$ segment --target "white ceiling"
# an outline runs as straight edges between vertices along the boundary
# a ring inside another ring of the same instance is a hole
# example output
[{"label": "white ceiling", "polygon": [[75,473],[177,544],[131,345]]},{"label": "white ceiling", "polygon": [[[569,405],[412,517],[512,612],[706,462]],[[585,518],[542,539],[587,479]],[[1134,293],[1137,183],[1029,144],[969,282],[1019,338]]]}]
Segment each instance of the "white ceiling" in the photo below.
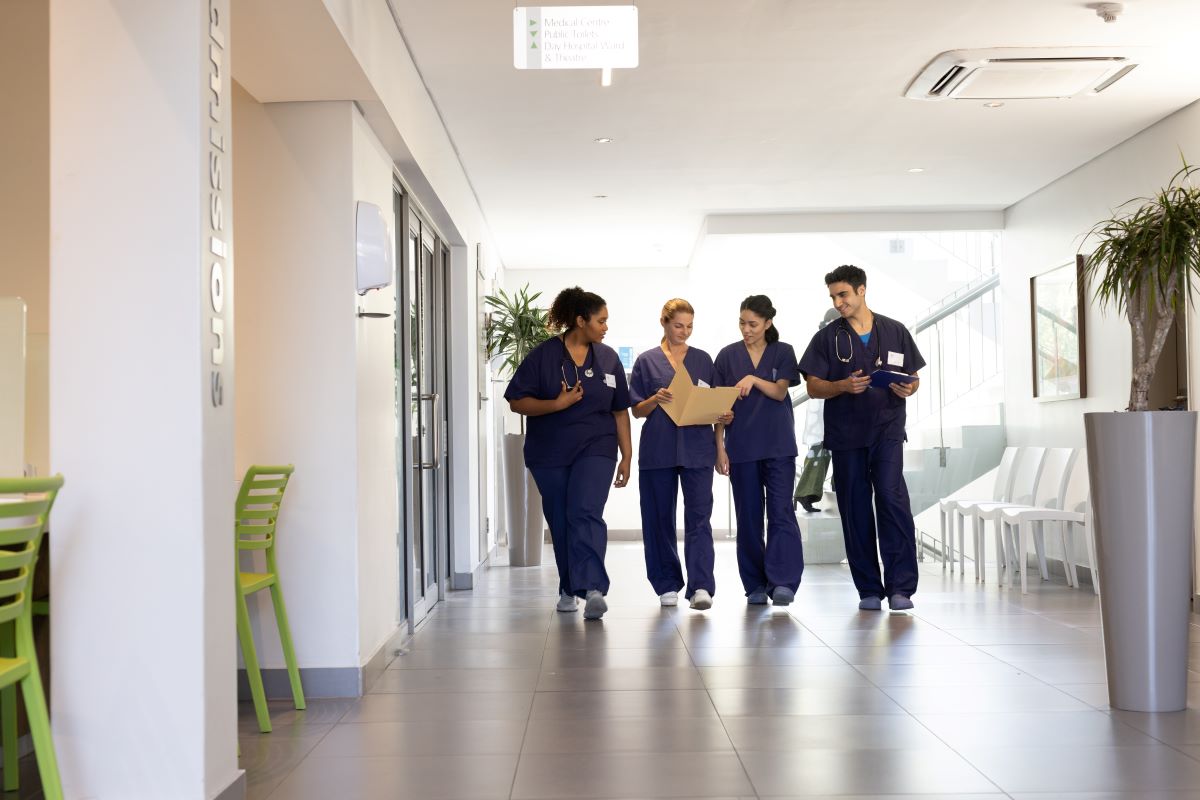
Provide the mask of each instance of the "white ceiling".
[{"label": "white ceiling", "polygon": [[[600,88],[598,71],[518,71],[512,67],[512,6],[498,0],[392,0],[412,51],[479,197],[504,262],[510,268],[687,265],[706,214],[815,211],[997,209],[1010,205],[1200,96],[1200,68],[1194,56],[1200,23],[1200,0],[1131,0],[1117,23],[1107,24],[1076,0],[835,0],[643,0],[640,4],[640,67],[616,71],[612,87]],[[973,101],[922,102],[901,97],[910,79],[942,51],[999,46],[1145,46],[1153,57],[1099,97],[1013,102],[995,110]]]}]

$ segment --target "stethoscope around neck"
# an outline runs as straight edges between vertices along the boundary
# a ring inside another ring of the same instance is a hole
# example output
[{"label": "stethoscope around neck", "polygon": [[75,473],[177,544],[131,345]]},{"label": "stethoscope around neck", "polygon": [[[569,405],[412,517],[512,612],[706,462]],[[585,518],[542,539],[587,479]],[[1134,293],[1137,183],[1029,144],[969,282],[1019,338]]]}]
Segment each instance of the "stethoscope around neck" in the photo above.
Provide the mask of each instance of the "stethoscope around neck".
[{"label": "stethoscope around neck", "polygon": [[[850,364],[853,359],[854,349],[854,334],[843,325],[839,325],[834,335],[835,355],[842,363]],[[847,355],[843,356],[841,348],[842,341],[840,336],[845,336],[848,351]],[[875,364],[877,368],[881,366],[881,359],[877,357]]]}]

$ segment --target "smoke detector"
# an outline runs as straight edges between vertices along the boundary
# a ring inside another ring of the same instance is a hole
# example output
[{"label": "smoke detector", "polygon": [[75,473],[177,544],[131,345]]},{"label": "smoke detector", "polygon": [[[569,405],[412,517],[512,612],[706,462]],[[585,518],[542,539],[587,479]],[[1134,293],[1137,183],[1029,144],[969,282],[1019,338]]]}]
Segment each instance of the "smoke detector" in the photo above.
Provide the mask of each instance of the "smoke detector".
[{"label": "smoke detector", "polygon": [[1116,21],[1117,17],[1123,10],[1123,4],[1119,3],[1094,3],[1087,6],[1095,11],[1097,16],[1101,18],[1106,23],[1112,23]]},{"label": "smoke detector", "polygon": [[947,51],[937,56],[917,75],[904,92],[906,98],[934,101],[946,100],[994,101],[1063,98],[1099,94],[1129,74],[1141,60],[1137,48],[1064,47],[1060,48],[999,48]]}]

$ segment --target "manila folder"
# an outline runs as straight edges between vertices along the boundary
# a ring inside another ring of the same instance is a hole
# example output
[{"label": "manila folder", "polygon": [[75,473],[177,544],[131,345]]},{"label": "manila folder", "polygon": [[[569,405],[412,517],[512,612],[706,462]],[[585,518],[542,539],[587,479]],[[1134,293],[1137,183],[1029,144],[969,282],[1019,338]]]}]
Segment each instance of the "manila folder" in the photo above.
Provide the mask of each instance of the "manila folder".
[{"label": "manila folder", "polygon": [[716,422],[717,418],[731,409],[734,402],[738,399],[739,391],[734,387],[722,387],[712,388],[695,386],[685,366],[680,364],[668,389],[672,395],[672,401],[661,406],[667,414],[677,426],[700,425],[710,425]]}]

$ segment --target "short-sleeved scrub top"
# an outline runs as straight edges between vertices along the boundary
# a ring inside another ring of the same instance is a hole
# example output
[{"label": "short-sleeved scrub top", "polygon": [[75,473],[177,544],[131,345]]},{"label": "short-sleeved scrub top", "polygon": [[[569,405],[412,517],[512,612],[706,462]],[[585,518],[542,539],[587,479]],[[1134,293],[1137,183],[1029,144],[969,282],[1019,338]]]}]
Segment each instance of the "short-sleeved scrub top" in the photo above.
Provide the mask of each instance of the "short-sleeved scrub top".
[{"label": "short-sleeved scrub top", "polygon": [[[639,455],[639,468],[644,469],[713,467],[716,457],[716,446],[712,424],[677,427],[660,404],[647,416],[640,432]],[[630,399],[633,406],[653,396],[660,389],[669,387],[675,376],[675,370],[660,346],[639,355],[634,364],[630,380]],[[703,350],[689,348],[684,355],[683,364],[692,379],[693,385],[714,387],[714,366],[711,357]]]},{"label": "short-sleeved scrub top", "polygon": [[[843,380],[859,369],[865,377],[878,369],[914,374],[926,364],[909,331],[902,323],[875,313],[872,330],[865,343],[846,319],[835,320],[814,335],[799,364],[800,374],[830,381]],[[866,448],[882,440],[906,440],[906,401],[887,388],[868,387],[862,394],[843,394],[827,400],[824,405],[824,446],[831,451]]]},{"label": "short-sleeved scrub top", "polygon": [[[781,400],[773,400],[755,388],[747,397],[738,399],[733,406],[735,420],[725,427],[725,450],[731,464],[797,456],[797,447],[791,398],[786,396]],[[714,372],[718,386],[734,386],[743,378],[751,374],[768,381],[787,380],[789,386],[798,385],[799,377],[794,350],[790,344],[779,341],[767,345],[756,368],[744,343],[739,341],[722,348],[715,361]]]},{"label": "short-sleeved scrub top", "polygon": [[534,348],[517,369],[503,396],[508,402],[529,397],[551,401],[560,395],[564,378],[570,388],[577,379],[582,383],[583,399],[563,410],[528,418],[524,451],[527,467],[564,467],[585,456],[599,456],[616,459],[618,451],[615,413],[631,406],[625,371],[615,350],[603,344],[591,344],[583,365],[575,365],[561,337],[553,337]]}]

